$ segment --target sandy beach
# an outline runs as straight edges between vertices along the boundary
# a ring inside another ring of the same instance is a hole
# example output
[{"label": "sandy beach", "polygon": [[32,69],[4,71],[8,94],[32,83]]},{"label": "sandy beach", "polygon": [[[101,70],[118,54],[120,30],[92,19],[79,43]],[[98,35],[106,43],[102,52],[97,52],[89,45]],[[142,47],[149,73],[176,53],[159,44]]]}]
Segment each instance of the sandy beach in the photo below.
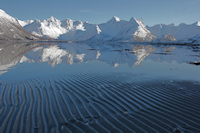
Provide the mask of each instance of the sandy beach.
[{"label": "sandy beach", "polygon": [[5,132],[64,132],[144,132],[200,132],[199,126],[200,120],[200,96],[200,82],[196,81],[191,81],[177,80],[153,77],[134,75],[122,73],[82,73],[78,74],[64,75],[55,77],[37,78],[18,81],[3,81],[0,85],[0,131]]}]

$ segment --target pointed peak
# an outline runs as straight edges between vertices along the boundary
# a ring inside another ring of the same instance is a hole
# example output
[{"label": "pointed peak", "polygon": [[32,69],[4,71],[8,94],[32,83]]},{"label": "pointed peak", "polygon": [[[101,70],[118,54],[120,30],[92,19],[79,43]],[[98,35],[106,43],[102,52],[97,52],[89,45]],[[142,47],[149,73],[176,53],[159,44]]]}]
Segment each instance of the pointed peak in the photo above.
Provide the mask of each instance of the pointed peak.
[{"label": "pointed peak", "polygon": [[114,16],[107,22],[119,22],[120,20],[120,18],[116,16]]},{"label": "pointed peak", "polygon": [[138,24],[139,20],[134,17],[132,17],[131,19],[130,17],[129,23],[134,24]]},{"label": "pointed peak", "polygon": [[134,17],[131,17],[129,21],[130,22],[138,20]]},{"label": "pointed peak", "polygon": [[114,20],[117,22],[121,21],[120,20],[120,18],[116,16],[113,16]]},{"label": "pointed peak", "polygon": [[136,17],[131,17],[133,18],[130,18],[129,22],[134,22],[134,21],[139,24],[139,23],[143,23],[143,19],[142,18],[138,19],[134,18]]}]

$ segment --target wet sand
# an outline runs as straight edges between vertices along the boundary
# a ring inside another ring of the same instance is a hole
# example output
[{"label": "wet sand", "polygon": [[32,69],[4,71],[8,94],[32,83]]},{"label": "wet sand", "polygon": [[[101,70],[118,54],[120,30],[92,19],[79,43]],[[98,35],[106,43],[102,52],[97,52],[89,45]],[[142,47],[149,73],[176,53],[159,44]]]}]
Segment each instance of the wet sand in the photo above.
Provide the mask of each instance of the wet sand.
[{"label": "wet sand", "polygon": [[39,132],[43,133],[48,132],[111,132],[157,132],[200,132],[200,82],[194,81],[186,81],[152,77],[118,73],[80,73],[82,74],[64,75],[53,77],[40,77],[31,79],[16,81],[7,80],[0,83],[0,131],[4,133],[19,132]]}]

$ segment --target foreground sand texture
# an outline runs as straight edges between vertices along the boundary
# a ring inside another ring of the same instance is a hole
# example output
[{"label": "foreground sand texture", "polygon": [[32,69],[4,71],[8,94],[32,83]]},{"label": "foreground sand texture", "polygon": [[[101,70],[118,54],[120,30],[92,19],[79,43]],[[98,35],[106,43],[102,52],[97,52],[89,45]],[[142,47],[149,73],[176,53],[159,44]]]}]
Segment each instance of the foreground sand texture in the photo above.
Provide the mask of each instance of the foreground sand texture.
[{"label": "foreground sand texture", "polygon": [[17,133],[25,132],[29,133],[36,132],[44,133],[55,132],[110,132],[155,132],[200,132],[200,86],[199,82],[170,80],[138,75],[134,75],[122,73],[98,73],[93,72],[89,73],[84,73],[69,75],[62,75],[55,77],[41,77],[18,81],[2,81],[0,84],[0,131],[4,133],[19,132]]}]

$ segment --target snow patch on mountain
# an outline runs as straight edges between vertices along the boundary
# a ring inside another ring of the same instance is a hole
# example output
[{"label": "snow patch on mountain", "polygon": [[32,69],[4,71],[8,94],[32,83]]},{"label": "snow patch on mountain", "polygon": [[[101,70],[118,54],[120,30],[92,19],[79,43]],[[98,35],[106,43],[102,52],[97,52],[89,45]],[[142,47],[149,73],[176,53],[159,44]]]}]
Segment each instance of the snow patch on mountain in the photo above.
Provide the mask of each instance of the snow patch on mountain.
[{"label": "snow patch on mountain", "polygon": [[34,22],[34,20],[28,20],[24,21],[18,20],[18,23],[23,27]]},{"label": "snow patch on mountain", "polygon": [[45,20],[42,22],[41,23],[42,34],[51,38],[57,39],[58,38],[60,34],[66,33],[66,29],[60,26],[61,24],[60,20],[57,19],[53,17],[48,18],[47,20]]},{"label": "snow patch on mountain", "polygon": [[120,18],[116,16],[113,17],[116,22],[119,22],[120,20]]}]

